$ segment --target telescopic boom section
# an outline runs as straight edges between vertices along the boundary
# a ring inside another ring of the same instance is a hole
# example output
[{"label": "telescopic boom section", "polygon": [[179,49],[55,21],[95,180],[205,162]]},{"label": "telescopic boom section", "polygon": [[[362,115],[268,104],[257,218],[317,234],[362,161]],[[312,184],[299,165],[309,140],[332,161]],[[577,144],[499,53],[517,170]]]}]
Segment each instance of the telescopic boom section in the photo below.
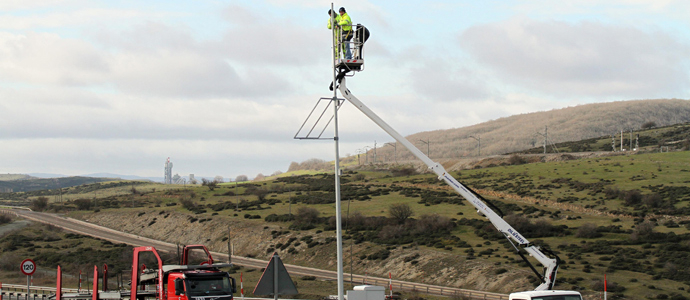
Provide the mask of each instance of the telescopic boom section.
[{"label": "telescopic boom section", "polygon": [[423,162],[437,175],[439,179],[444,181],[474,206],[478,211],[478,213],[486,217],[513,245],[517,244],[529,254],[539,261],[544,266],[543,275],[533,269],[543,282],[534,290],[551,290],[554,284],[558,267],[559,260],[548,257],[540,250],[538,246],[533,245],[496,213],[487,206],[479,197],[449,174],[440,164],[433,161],[410,142],[379,117],[348,90],[346,86],[346,80],[343,76],[339,83],[339,89],[344,98],[348,100],[356,107],[398,142],[404,146]]}]

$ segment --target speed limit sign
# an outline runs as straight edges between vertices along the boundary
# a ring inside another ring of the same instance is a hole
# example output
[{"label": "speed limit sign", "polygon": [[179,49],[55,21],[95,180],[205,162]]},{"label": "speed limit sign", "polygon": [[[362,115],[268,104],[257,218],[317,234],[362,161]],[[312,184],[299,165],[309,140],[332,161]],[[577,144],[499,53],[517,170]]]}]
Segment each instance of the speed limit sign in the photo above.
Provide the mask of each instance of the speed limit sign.
[{"label": "speed limit sign", "polygon": [[36,265],[34,261],[31,259],[27,259],[23,260],[20,267],[23,274],[29,276],[33,275],[36,269]]}]

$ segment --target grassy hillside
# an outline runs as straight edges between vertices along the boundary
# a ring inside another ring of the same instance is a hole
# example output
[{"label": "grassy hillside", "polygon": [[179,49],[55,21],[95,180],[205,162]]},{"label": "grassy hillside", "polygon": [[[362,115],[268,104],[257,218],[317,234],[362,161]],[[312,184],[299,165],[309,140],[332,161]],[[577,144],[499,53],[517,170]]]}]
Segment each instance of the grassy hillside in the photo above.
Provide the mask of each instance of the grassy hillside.
[{"label": "grassy hillside", "polygon": [[[563,259],[557,287],[561,289],[575,289],[594,296],[600,291],[604,273],[608,275],[610,297],[632,299],[685,299],[690,296],[690,222],[688,215],[690,203],[690,167],[686,152],[627,154],[579,159],[565,154],[560,161],[527,164],[527,156],[513,155],[505,162],[486,168],[464,170],[454,174],[460,180],[476,190],[500,209],[511,224],[533,242],[553,250]],[[363,273],[378,264],[383,264],[389,256],[406,249],[423,249],[423,255],[407,255],[398,272],[412,271],[422,264],[423,256],[438,253],[449,255],[456,261],[483,262],[497,275],[527,269],[512,252],[508,244],[475,209],[430,174],[416,174],[414,170],[402,168],[381,171],[347,171],[342,180],[343,207],[347,216],[345,242],[355,244],[354,271]],[[50,204],[49,209],[55,211],[73,211],[78,214],[97,211],[101,214],[124,210],[142,211],[137,216],[146,220],[141,227],[155,226],[156,221],[173,213],[187,214],[189,225],[216,220],[229,220],[257,227],[278,225],[283,230],[273,233],[274,242],[264,248],[253,249],[255,255],[261,256],[276,250],[290,263],[302,262],[316,266],[331,265],[327,261],[313,262],[315,248],[332,246],[334,188],[332,175],[319,174],[276,178],[271,181],[209,187],[180,187],[164,190],[159,188],[94,198],[91,193],[84,194],[84,198]],[[392,216],[393,205],[408,206],[412,214],[408,219]],[[441,275],[441,270],[425,266],[426,273],[438,281],[451,280]],[[291,234],[296,237],[285,241],[280,238]],[[222,237],[208,237],[214,241]]]},{"label": "grassy hillside", "polygon": [[[467,127],[416,133],[406,137],[426,153],[426,145],[418,140],[430,141],[430,156],[435,159],[444,158],[455,158],[492,155],[515,152],[543,145],[545,127],[548,127],[547,133],[550,143],[561,143],[571,141],[577,141],[595,138],[608,140],[600,145],[596,145],[590,150],[581,149],[575,151],[611,151],[611,135],[615,135],[620,139],[621,130],[625,131],[624,138],[629,138],[628,133],[631,129],[638,133],[644,126],[652,123],[659,127],[690,122],[690,101],[677,99],[662,99],[660,100],[648,100],[626,101],[580,105],[561,109],[510,116]],[[378,162],[390,162],[395,160],[393,146],[382,146],[376,150]],[[404,147],[397,147],[397,160],[402,161],[415,159]],[[373,161],[373,150],[369,150],[369,160]],[[480,139],[482,149],[478,149],[480,143],[475,138]],[[352,156],[349,161],[356,160]],[[662,142],[663,138],[656,141]]]}]

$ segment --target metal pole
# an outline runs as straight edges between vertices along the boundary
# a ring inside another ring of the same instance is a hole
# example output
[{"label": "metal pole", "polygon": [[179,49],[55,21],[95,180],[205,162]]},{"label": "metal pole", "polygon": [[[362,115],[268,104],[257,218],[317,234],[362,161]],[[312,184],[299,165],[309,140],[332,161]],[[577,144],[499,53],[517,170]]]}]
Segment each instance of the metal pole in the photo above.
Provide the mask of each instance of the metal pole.
[{"label": "metal pole", "polygon": [[374,147],[374,164],[376,164],[377,153],[376,152],[376,146],[377,144],[375,140]]},{"label": "metal pole", "polygon": [[[336,219],[337,245],[337,266],[338,300],[344,300],[343,266],[342,230],[341,220],[342,220],[341,212],[340,177],[339,151],[338,130],[338,112],[339,100],[337,99],[336,78],[336,68],[334,62],[333,65],[333,83],[334,119],[335,164],[334,170],[335,174]],[[335,43],[335,24],[332,23],[333,37]],[[335,54],[339,49],[335,48],[333,52],[333,62],[335,61]],[[331,11],[335,12],[334,9],[333,3],[331,3]],[[333,16],[331,16],[331,22],[333,22]]]},{"label": "metal pole", "polygon": [[479,136],[475,137],[476,136],[469,136],[469,137],[474,139],[478,141],[478,156],[481,156],[481,140]]},{"label": "metal pole", "polygon": [[393,144],[394,148],[394,159],[396,164],[398,163],[397,158],[397,144]]},{"label": "metal pole", "polygon": [[430,156],[429,147],[430,142],[428,138],[427,141],[422,140],[420,139],[419,141],[427,145],[427,157],[429,157]]},{"label": "metal pole", "polygon": [[546,154],[547,148],[547,144],[548,138],[547,138],[548,136],[547,127],[545,124],[544,144],[544,154]]},{"label": "metal pole", "polygon": [[278,285],[279,287],[278,278],[278,263],[277,265],[278,255],[276,254],[275,253],[273,257],[274,267],[273,277],[274,275],[274,300],[278,300]]},{"label": "metal pole", "polygon": [[[354,239],[351,239],[350,248],[350,284],[351,288],[354,288],[353,275],[353,260],[352,256],[353,250]],[[348,199],[348,203],[346,221],[347,221],[346,226],[346,230],[348,229],[350,221],[349,216],[351,199],[352,198]]]}]

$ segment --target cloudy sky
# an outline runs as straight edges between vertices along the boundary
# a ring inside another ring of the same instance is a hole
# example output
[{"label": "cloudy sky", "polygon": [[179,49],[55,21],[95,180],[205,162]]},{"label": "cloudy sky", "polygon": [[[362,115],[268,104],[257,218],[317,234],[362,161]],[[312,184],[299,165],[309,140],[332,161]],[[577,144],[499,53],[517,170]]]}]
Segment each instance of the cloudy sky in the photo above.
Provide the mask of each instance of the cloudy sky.
[{"label": "cloudy sky", "polygon": [[[313,158],[334,159],[334,142],[294,140],[294,135],[319,97],[330,97],[330,32],[325,28],[331,1],[311,0],[196,0],[192,1],[0,0],[0,173],[53,173],[76,175],[102,172],[161,177],[167,156],[174,162],[173,173],[231,177],[285,171],[291,162]],[[659,98],[687,98],[690,85],[690,2],[681,0],[624,0],[380,1],[352,0],[333,4],[346,7],[354,23],[366,24],[372,34],[365,49],[366,70],[347,80],[349,89],[403,135],[430,130],[463,127],[506,116],[596,102]],[[341,156],[393,140],[348,104],[340,111]]]}]

